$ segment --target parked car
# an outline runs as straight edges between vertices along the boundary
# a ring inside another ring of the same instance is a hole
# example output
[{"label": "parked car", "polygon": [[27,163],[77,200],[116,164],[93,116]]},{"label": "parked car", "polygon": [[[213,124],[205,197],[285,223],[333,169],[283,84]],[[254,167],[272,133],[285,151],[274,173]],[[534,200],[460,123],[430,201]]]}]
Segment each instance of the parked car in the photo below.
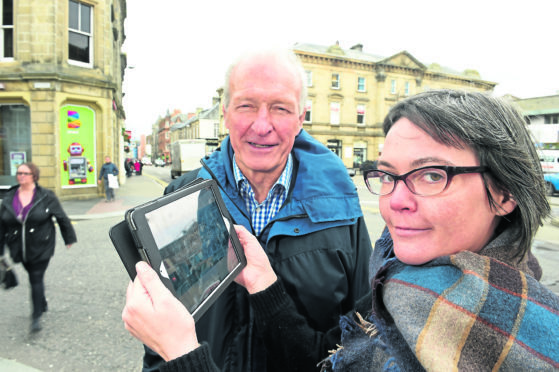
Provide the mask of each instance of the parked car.
[{"label": "parked car", "polygon": [[154,164],[157,168],[158,166],[163,167],[165,166],[165,161],[164,161],[161,159],[156,159],[154,163]]},{"label": "parked car", "polygon": [[548,196],[552,196],[554,193],[559,192],[559,173],[546,173],[545,175],[544,173],[544,178],[546,185],[546,192]]},{"label": "parked car", "polygon": [[148,157],[143,157],[141,161],[143,165],[152,165],[151,159]]}]

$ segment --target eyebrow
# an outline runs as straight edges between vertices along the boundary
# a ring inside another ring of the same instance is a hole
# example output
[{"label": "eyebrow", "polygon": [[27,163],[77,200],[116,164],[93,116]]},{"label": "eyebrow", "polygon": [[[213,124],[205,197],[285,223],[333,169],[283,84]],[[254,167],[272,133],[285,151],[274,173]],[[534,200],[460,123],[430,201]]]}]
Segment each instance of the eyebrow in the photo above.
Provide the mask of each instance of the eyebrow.
[{"label": "eyebrow", "polygon": [[[447,160],[437,157],[426,157],[424,158],[417,159],[411,162],[411,166],[415,168],[418,168],[426,165],[432,163],[438,163],[438,165],[447,165],[452,166],[455,164]],[[386,161],[380,160],[377,165],[382,165],[388,168],[394,169],[395,168],[391,163]]]}]

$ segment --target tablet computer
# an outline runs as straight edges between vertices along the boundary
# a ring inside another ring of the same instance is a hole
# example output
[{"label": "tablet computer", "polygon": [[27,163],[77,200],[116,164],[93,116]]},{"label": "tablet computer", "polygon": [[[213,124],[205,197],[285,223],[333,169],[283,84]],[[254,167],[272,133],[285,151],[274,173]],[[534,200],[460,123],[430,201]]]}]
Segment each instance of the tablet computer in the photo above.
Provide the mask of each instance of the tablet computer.
[{"label": "tablet computer", "polygon": [[[127,211],[125,215],[125,221],[112,227],[109,234],[131,278],[135,277],[134,265],[140,259],[149,263],[158,274],[163,283],[185,306],[197,321],[207,309],[233,280],[246,264],[244,253],[233,226],[233,222],[225,207],[216,183],[212,180],[198,180],[174,192]],[[134,246],[131,253],[130,246],[133,241]]]}]

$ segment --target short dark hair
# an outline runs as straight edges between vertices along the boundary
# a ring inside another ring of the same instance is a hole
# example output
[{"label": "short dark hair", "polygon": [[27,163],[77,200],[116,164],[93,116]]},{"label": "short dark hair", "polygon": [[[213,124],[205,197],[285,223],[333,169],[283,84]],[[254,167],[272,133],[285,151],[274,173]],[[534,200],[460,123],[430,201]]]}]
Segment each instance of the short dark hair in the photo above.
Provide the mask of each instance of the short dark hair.
[{"label": "short dark hair", "polygon": [[[383,124],[385,136],[397,120],[405,117],[423,130],[437,142],[457,148],[468,146],[476,153],[481,165],[489,168],[489,172],[483,176],[485,182],[489,181],[493,187],[513,197],[517,204],[513,212],[505,216],[497,228],[497,233],[510,226],[516,226],[518,246],[512,247],[514,255],[522,257],[529,251],[534,237],[539,227],[550,214],[550,207],[546,196],[543,174],[536,149],[523,117],[511,103],[499,98],[492,97],[486,93],[457,91],[453,90],[431,90],[413,96],[397,103],[388,113]],[[488,192],[490,207],[497,208],[496,203]]]},{"label": "short dark hair", "polygon": [[33,179],[35,183],[38,182],[38,181],[40,177],[40,172],[39,168],[33,163],[31,162],[28,162],[20,164],[20,166],[24,165],[28,167],[29,168],[31,173],[32,173]]}]

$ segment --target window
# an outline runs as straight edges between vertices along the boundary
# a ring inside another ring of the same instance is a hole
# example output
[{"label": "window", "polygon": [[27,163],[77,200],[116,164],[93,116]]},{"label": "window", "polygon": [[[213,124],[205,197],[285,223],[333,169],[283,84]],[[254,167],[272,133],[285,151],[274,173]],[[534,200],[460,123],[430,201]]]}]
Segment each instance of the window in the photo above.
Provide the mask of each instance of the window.
[{"label": "window", "polygon": [[3,189],[7,186],[13,185],[17,183],[15,173],[19,164],[28,161],[32,161],[31,130],[30,107],[19,104],[0,104],[0,133],[3,133],[0,137],[0,184]]},{"label": "window", "polygon": [[337,73],[332,73],[332,83],[331,87],[334,89],[339,89],[340,87],[340,75]]},{"label": "window", "polygon": [[13,59],[14,55],[13,38],[13,0],[1,0],[0,5],[0,14],[2,15],[2,19],[0,25],[0,60]]},{"label": "window", "polygon": [[357,123],[360,124],[364,124],[365,109],[365,105],[360,105],[357,105]]},{"label": "window", "polygon": [[354,143],[353,156],[353,168],[359,169],[367,158],[367,147],[366,143],[356,143],[355,145]]},{"label": "window", "polygon": [[306,102],[306,110],[304,122],[312,122],[312,101],[308,100]]},{"label": "window", "polygon": [[336,124],[336,125],[340,123],[340,103],[338,102],[331,102],[330,107],[330,123],[332,124]]},{"label": "window", "polygon": [[544,124],[558,124],[559,120],[559,115],[545,115],[544,118]]},{"label": "window", "polygon": [[307,82],[306,80],[307,87],[312,87],[313,84],[312,79],[312,71],[305,70],[307,71],[305,71]]},{"label": "window", "polygon": [[396,80],[391,80],[391,88],[390,93],[392,94],[396,94]]},{"label": "window", "polygon": [[219,122],[215,122],[214,125],[214,132],[213,130],[214,134],[213,137],[215,138],[219,138]]},{"label": "window", "polygon": [[92,28],[92,7],[75,1],[69,0],[69,60],[72,62],[76,62],[79,64],[84,64],[88,66],[92,66],[93,43],[92,42],[93,35]]},{"label": "window", "polygon": [[410,93],[410,84],[409,82],[405,82],[405,94],[407,97]]},{"label": "window", "polygon": [[334,153],[338,156],[341,157],[342,147],[342,142],[341,140],[333,139],[328,139],[327,142],[327,147]]},{"label": "window", "polygon": [[363,77],[358,77],[357,88],[358,91],[361,92],[365,92],[365,78]]}]

